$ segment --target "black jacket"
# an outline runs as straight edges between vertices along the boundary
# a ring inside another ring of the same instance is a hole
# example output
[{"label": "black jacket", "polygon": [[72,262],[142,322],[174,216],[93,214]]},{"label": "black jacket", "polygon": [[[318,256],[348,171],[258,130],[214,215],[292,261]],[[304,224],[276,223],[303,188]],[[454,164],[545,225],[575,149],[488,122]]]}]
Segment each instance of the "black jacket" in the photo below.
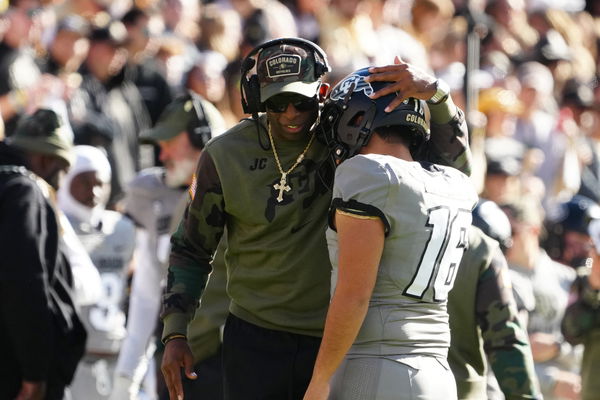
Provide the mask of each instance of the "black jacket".
[{"label": "black jacket", "polygon": [[72,280],[70,267],[60,248],[57,218],[44,186],[35,175],[26,169],[26,163],[20,152],[0,141],[0,258],[0,340],[3,356],[0,365],[0,398],[14,398],[20,389],[22,380],[46,381],[48,386],[48,398],[61,398],[64,386],[71,381],[76,366],[83,353],[85,335],[70,295]]}]

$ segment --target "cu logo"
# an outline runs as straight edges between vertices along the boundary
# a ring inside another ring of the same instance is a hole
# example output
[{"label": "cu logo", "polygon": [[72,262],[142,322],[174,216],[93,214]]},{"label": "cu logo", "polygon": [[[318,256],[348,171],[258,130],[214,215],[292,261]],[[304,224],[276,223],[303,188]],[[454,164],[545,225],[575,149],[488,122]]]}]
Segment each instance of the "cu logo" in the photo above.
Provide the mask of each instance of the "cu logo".
[{"label": "cu logo", "polygon": [[367,96],[371,95],[373,93],[373,89],[370,83],[364,81],[364,76],[358,75],[353,74],[348,77],[335,86],[335,87],[329,97],[333,100],[338,100],[345,97],[354,85],[353,92],[357,92],[364,91]]}]

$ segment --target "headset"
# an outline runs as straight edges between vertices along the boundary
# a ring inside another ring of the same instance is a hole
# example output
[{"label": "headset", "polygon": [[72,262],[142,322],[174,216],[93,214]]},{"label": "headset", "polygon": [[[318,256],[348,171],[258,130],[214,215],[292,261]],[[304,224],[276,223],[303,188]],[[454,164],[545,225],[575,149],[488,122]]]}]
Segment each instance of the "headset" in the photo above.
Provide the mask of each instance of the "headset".
[{"label": "headset", "polygon": [[308,40],[300,38],[277,38],[264,43],[254,48],[243,60],[241,64],[241,83],[240,88],[243,111],[248,114],[252,114],[253,118],[257,118],[259,112],[266,112],[265,106],[260,97],[260,84],[258,76],[256,73],[248,77],[249,71],[255,66],[257,61],[255,58],[262,50],[269,47],[287,44],[297,46],[309,51],[313,56],[314,63],[315,81],[323,75],[331,70],[325,52],[316,44]]},{"label": "headset", "polygon": [[194,111],[189,122],[188,123],[186,129],[190,142],[196,149],[203,149],[206,144],[212,137],[211,130],[200,96],[192,92],[188,92],[188,94],[182,99],[184,103],[191,100]]}]

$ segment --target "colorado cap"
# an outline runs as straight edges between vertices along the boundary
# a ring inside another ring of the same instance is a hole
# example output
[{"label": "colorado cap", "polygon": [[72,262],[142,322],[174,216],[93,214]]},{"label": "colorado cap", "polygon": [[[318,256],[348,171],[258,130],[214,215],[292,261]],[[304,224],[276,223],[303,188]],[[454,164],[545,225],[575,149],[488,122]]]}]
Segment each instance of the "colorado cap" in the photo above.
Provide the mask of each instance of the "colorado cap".
[{"label": "colorado cap", "polygon": [[73,144],[69,133],[69,129],[64,125],[60,116],[54,111],[47,109],[38,109],[37,111],[21,120],[14,134],[10,137],[6,139],[7,143],[22,150],[59,157],[71,165],[73,164]]},{"label": "colorado cap", "polygon": [[257,63],[257,72],[260,85],[260,98],[262,103],[277,94],[284,92],[291,92],[300,94],[307,97],[314,97],[320,85],[320,81],[315,70],[315,54],[311,51],[296,45],[283,43],[278,45],[267,47],[258,54]]}]

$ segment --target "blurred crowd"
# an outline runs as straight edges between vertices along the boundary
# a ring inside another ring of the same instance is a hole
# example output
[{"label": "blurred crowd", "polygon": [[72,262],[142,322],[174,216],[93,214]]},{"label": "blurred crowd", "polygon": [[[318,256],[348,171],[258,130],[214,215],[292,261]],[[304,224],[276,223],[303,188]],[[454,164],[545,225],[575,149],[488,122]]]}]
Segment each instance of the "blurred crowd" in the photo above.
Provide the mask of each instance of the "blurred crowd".
[{"label": "blurred crowd", "polygon": [[[600,1],[587,0],[132,0],[0,0],[0,112],[6,139],[15,134],[20,119],[42,108],[53,110],[62,120],[72,144],[92,147],[82,152],[86,171],[101,171],[100,181],[110,185],[110,194],[101,208],[117,213],[126,213],[126,197],[140,171],[170,162],[155,142],[141,142],[139,136],[153,128],[171,100],[189,92],[200,96],[220,113],[220,132],[244,119],[239,88],[241,60],[257,45],[279,36],[307,38],[323,47],[333,70],[326,78],[330,84],[363,66],[392,64],[395,56],[448,82],[455,103],[466,112],[474,161],[473,178],[482,198],[497,203],[509,218],[510,232],[502,237],[518,304],[527,326],[538,377],[546,399],[581,399],[582,336],[565,338],[560,327],[576,281],[590,272],[594,238],[588,224],[600,216]],[[123,254],[130,276],[135,270],[134,244],[122,239]],[[62,195],[63,212],[89,217],[67,193]],[[124,224],[124,239],[135,227]],[[78,170],[73,169],[65,182],[71,183]],[[107,159],[93,152],[99,148]]]}]

